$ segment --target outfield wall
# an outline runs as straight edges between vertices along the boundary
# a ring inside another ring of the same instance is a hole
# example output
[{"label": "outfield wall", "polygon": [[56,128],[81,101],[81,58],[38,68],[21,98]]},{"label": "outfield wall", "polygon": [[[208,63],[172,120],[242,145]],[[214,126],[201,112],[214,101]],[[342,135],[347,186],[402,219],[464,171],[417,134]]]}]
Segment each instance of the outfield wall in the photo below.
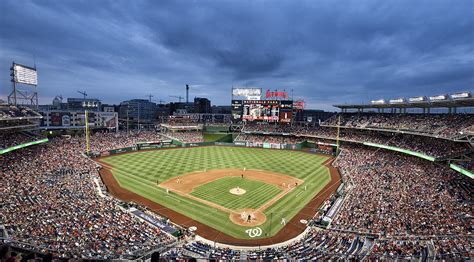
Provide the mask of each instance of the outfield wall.
[{"label": "outfield wall", "polygon": [[[297,144],[276,144],[264,143],[238,142],[210,142],[188,143],[183,143],[177,140],[172,140],[172,142],[168,144],[156,144],[143,142],[134,146],[115,149],[90,154],[91,157],[105,156],[123,153],[134,152],[142,150],[160,149],[164,148],[183,147],[217,146],[229,146],[242,147],[265,148],[269,149],[290,150],[302,150],[305,146],[305,142]],[[316,153],[320,153],[325,154],[325,152],[313,152]]]}]

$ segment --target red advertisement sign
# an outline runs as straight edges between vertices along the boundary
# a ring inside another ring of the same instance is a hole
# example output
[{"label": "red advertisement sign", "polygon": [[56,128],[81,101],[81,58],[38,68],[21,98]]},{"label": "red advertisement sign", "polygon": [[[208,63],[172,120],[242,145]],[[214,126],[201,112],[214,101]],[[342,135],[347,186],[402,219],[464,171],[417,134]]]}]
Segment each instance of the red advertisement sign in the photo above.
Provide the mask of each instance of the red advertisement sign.
[{"label": "red advertisement sign", "polygon": [[305,104],[304,100],[298,100],[293,103],[293,107],[299,110],[303,110],[305,108]]},{"label": "red advertisement sign", "polygon": [[265,98],[277,98],[288,99],[288,92],[282,91],[273,91],[267,90],[265,96]]}]

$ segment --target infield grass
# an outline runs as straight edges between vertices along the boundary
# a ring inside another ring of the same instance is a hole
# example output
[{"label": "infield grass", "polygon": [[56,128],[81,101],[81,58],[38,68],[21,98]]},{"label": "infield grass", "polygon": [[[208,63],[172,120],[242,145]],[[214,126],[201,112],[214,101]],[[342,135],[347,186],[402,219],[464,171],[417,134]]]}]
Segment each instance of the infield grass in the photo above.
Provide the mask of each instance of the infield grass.
[{"label": "infield grass", "polygon": [[[236,238],[245,239],[250,238],[245,231],[248,227],[240,226],[231,222],[228,213],[189,198],[173,193],[167,194],[165,190],[157,186],[157,182],[162,182],[174,177],[197,171],[232,168],[242,168],[268,171],[292,176],[305,181],[302,186],[290,192],[263,212],[267,216],[273,215],[272,226],[268,218],[265,223],[259,226],[264,232],[258,239],[273,236],[284,226],[280,224],[280,218],[284,218],[289,221],[331,180],[328,168],[322,165],[329,157],[297,151],[274,150],[255,148],[215,146],[204,147],[171,149],[138,152],[107,157],[102,159],[103,162],[113,166],[112,173],[122,187],[209,226]],[[268,191],[262,190],[254,197],[255,203],[247,202],[251,205],[259,205],[260,198],[265,198]],[[198,189],[197,194],[202,194],[201,197],[211,197],[209,192],[213,188]],[[221,201],[214,197],[213,201]],[[303,190],[306,185],[307,190]]]},{"label": "infield grass", "polygon": [[[191,193],[191,195],[210,201],[230,209],[235,210],[247,208],[256,209],[270,200],[281,192],[283,191],[276,186],[268,184],[255,180],[243,179],[239,177],[225,177],[200,186],[194,189]],[[246,193],[242,195],[236,195],[229,192],[230,189],[238,187],[246,191]]]}]

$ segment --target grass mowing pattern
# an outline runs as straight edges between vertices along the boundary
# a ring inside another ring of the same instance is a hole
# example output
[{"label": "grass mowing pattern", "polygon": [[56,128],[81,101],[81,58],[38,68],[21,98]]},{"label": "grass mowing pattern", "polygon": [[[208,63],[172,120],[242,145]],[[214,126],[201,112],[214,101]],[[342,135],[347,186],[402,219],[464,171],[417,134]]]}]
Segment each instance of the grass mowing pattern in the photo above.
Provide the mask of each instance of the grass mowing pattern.
[{"label": "grass mowing pattern", "polygon": [[157,187],[157,180],[162,182],[174,177],[196,171],[231,168],[242,168],[264,170],[289,175],[304,180],[307,187],[306,192],[301,188],[292,191],[264,211],[267,217],[273,214],[273,221],[271,227],[269,219],[260,226],[264,233],[260,238],[274,235],[284,226],[279,223],[282,216],[288,221],[304,207],[330,180],[329,170],[321,164],[329,157],[296,151],[278,150],[238,147],[209,146],[211,147],[203,147],[148,151],[112,156],[103,159],[104,162],[113,166],[112,172],[121,186],[133,192],[174,210],[234,237],[242,239],[250,239],[246,232],[247,227],[236,225],[230,221],[228,213],[216,209],[199,202],[172,193],[168,195],[164,189]]},{"label": "grass mowing pattern", "polygon": [[[200,186],[194,189],[191,193],[191,195],[213,202],[227,208],[234,210],[249,208],[256,209],[264,204],[283,191],[276,186],[268,184],[255,180],[243,179],[239,177],[225,177]],[[246,194],[241,195],[230,194],[229,190],[237,187],[246,190]]]}]

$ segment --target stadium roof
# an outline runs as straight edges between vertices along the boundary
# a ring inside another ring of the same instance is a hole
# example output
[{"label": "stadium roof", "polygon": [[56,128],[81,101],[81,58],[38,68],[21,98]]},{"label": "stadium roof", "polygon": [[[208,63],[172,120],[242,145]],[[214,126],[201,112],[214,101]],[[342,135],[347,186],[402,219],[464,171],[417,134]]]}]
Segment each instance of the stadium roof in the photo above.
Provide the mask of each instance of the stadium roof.
[{"label": "stadium roof", "polygon": [[474,98],[466,98],[468,99],[451,100],[433,101],[411,102],[392,103],[386,102],[388,103],[366,104],[343,104],[335,105],[333,106],[342,109],[359,109],[378,108],[376,109],[385,108],[447,108],[470,107],[474,107]]}]

